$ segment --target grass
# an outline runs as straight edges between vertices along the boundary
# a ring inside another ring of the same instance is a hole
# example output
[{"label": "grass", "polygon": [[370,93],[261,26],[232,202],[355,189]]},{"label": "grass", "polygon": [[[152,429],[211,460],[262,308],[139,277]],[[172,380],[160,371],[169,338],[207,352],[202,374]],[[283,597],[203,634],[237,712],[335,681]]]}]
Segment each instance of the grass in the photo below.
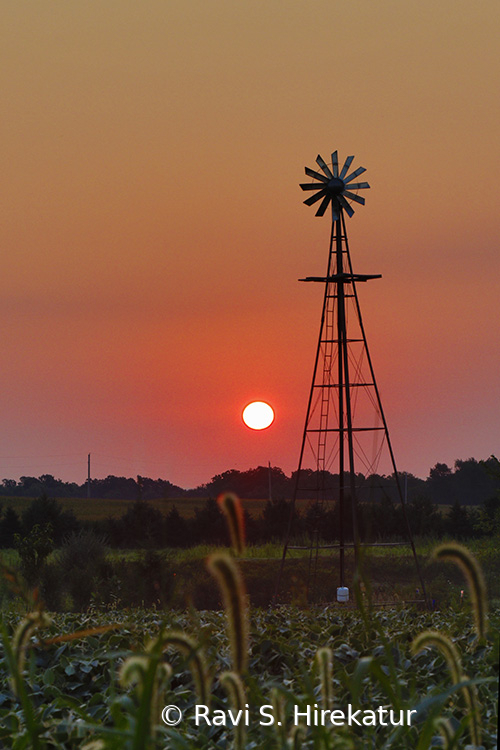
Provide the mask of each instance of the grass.
[{"label": "grass", "polygon": [[[497,539],[491,538],[470,540],[466,545],[480,562],[493,561],[498,558],[500,561],[500,547]],[[242,559],[281,559],[283,551],[283,541],[273,541],[263,544],[246,546]],[[177,561],[202,560],[221,547],[214,545],[198,545],[184,549],[166,549],[164,553],[173,555]],[[409,553],[409,547],[405,545],[394,547],[372,547],[367,550],[369,557],[398,558],[407,558]],[[416,553],[424,557],[429,556],[437,543],[436,539],[428,538],[415,538]],[[109,552],[111,559],[136,559],[140,550],[120,550],[116,549]],[[309,550],[297,550],[290,553],[293,558],[309,558]],[[338,557],[338,550],[327,549],[322,552],[321,557]],[[297,545],[306,544],[305,540],[297,540]],[[452,541],[446,539],[440,541]]]},{"label": "grass", "polygon": [[[422,597],[411,552],[408,547],[379,547],[368,551],[365,560],[365,570],[371,582],[375,602],[414,600]],[[192,602],[201,609],[218,608],[221,602],[215,585],[205,571],[205,559],[216,551],[216,547],[202,545],[184,550],[159,550],[160,554],[169,558],[176,583],[172,607],[182,607]],[[251,603],[255,606],[267,606],[273,601],[283,547],[280,543],[269,544],[247,547],[239,562],[245,578]],[[417,550],[429,599],[438,607],[452,602],[458,605],[467,603],[460,593],[466,588],[460,572],[455,566],[446,563],[437,563],[430,558],[436,542],[432,540],[423,540],[417,543]],[[280,602],[307,606],[305,590],[309,574],[309,559],[307,551],[301,551],[286,559]],[[469,547],[483,567],[490,596],[495,600],[500,600],[500,549],[498,543],[492,540],[474,540]],[[339,564],[339,550],[329,550],[319,560],[313,599],[317,602],[335,601]],[[143,553],[139,550],[112,550],[108,558],[116,562],[138,560]],[[353,551],[348,550],[345,557],[347,582],[352,582],[355,568]]]},{"label": "grass", "polygon": [[[220,607],[220,601],[215,584],[205,570],[205,559],[218,549],[213,545],[200,545],[186,549],[161,549],[156,552],[166,560],[175,582],[173,597],[170,602],[172,606],[182,608],[191,601],[204,610]],[[374,597],[377,602],[421,599],[420,587],[410,549],[406,546],[369,548],[365,558],[365,569],[373,587]],[[280,593],[280,601],[304,606],[308,603],[305,591],[308,580],[315,593],[309,598],[317,602],[335,600],[338,584],[339,550],[327,550],[319,557],[316,580],[309,578],[309,554],[307,550],[292,552],[285,562],[283,583]],[[267,606],[273,601],[283,548],[281,543],[271,542],[263,545],[247,546],[239,562],[246,580],[250,600],[254,606]],[[459,571],[452,564],[432,562],[431,555],[436,543],[434,539],[417,540],[416,546],[429,599],[435,601],[437,607],[452,602],[460,604],[465,586]],[[500,600],[500,546],[497,539],[474,540],[468,547],[482,566],[490,595],[495,600]],[[121,572],[120,563],[143,561],[145,550],[110,549],[106,557],[113,565],[115,574],[120,578]],[[346,550],[345,560],[347,585],[351,588],[354,575],[354,556],[352,550]],[[2,550],[2,559],[9,567],[18,567],[19,558],[16,550]],[[56,550],[48,557],[48,563],[58,554]],[[121,604],[130,604],[125,597]]]}]

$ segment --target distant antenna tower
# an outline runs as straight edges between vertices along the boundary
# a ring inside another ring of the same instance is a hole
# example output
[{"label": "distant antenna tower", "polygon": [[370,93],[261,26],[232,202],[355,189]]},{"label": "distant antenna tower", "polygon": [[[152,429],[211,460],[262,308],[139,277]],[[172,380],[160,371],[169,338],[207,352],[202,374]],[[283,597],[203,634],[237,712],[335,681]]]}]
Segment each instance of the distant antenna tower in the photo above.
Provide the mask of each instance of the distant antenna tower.
[{"label": "distant antenna tower", "polygon": [[[302,190],[314,193],[303,202],[310,206],[320,202],[315,216],[323,216],[330,205],[332,222],[326,275],[308,277],[300,281],[323,283],[324,295],[319,336],[289,522],[285,540],[277,587],[279,591],[286,558],[295,550],[309,550],[307,591],[309,599],[314,599],[319,560],[326,550],[337,549],[339,562],[337,598],[341,601],[348,597],[346,566],[346,550],[353,548],[356,562],[361,547],[387,545],[383,543],[364,544],[359,526],[359,496],[370,490],[355,469],[367,476],[375,475],[384,446],[388,449],[405,527],[401,532],[406,541],[400,543],[411,547],[424,599],[426,595],[407,515],[386,421],[367,344],[356,287],[356,283],[382,277],[378,275],[355,274],[352,267],[345,222],[345,213],[351,218],[354,213],[351,202],[364,205],[365,199],[357,193],[369,188],[369,183],[354,181],[367,170],[362,166],[350,171],[354,156],[348,156],[340,170],[336,150],[329,166],[319,155],[316,160],[320,172],[306,167],[305,172],[314,181],[300,185]],[[298,499],[314,500],[308,520],[312,526],[309,546],[295,546],[291,544],[294,516]],[[324,541],[324,510],[334,510],[335,526],[328,535],[335,537],[335,544]]]}]

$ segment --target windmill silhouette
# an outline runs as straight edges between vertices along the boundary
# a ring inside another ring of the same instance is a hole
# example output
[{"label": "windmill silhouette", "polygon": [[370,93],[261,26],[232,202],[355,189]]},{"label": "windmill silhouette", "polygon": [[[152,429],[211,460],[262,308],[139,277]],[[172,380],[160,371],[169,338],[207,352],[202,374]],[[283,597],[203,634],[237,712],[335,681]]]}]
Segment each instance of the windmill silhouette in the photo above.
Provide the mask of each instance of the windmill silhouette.
[{"label": "windmill silhouette", "polygon": [[[305,172],[314,182],[300,184],[301,189],[315,193],[303,202],[309,206],[319,203],[315,216],[322,217],[331,205],[331,231],[326,275],[308,277],[299,281],[323,283],[324,295],[319,336],[290,513],[276,590],[279,594],[286,558],[292,555],[294,550],[309,550],[307,585],[308,599],[315,599],[319,559],[325,550],[338,549],[338,576],[337,599],[345,602],[349,595],[346,567],[346,551],[353,549],[356,564],[362,547],[410,545],[424,599],[426,595],[406,510],[405,502],[365,333],[356,285],[382,275],[355,274],[353,270],[346,229],[345,214],[352,218],[354,211],[352,203],[364,205],[365,199],[357,193],[369,188],[369,183],[354,181],[367,170],[362,166],[350,171],[354,156],[348,156],[340,170],[336,150],[329,166],[319,154],[316,160],[320,172],[306,167]],[[395,480],[403,541],[393,542],[365,542],[366,529],[360,529],[359,501],[392,500],[387,493],[374,497],[374,485],[366,477],[375,477],[384,448]],[[312,501],[308,512],[309,544],[292,544],[292,532],[297,500],[303,498]],[[325,528],[325,519],[329,519],[334,528]]]}]

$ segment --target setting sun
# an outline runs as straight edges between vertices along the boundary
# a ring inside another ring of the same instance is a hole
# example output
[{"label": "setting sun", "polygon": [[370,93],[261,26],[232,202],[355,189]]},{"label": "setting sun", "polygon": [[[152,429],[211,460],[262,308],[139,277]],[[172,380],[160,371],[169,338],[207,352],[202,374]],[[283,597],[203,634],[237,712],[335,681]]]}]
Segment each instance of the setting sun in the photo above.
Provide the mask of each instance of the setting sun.
[{"label": "setting sun", "polygon": [[270,426],[274,420],[274,411],[268,403],[260,401],[256,401],[247,405],[243,410],[242,417],[245,424],[250,428],[254,430],[261,430]]}]

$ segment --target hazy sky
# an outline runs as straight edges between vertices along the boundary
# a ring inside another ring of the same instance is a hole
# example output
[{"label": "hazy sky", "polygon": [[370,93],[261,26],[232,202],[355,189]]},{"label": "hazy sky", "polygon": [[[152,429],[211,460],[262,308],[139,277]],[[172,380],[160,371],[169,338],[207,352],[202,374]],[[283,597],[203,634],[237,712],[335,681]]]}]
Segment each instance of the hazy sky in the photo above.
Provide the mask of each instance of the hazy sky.
[{"label": "hazy sky", "polygon": [[[330,218],[316,219],[298,186],[317,154],[355,155],[356,164],[367,167],[366,203],[347,224],[355,271],[384,275],[359,290],[367,334],[399,468],[424,477],[436,462],[500,453],[499,222],[498,202],[500,83],[498,0],[349,0],[84,0],[3,0],[1,11],[2,169],[1,201],[1,387],[0,478],[47,473],[81,482],[86,478],[86,453],[93,453],[93,475],[161,476],[189,488],[228,468],[247,469],[269,461],[290,473],[297,463],[322,303],[321,287],[297,283],[298,277],[323,274],[327,258]],[[269,399],[277,411],[274,426],[262,433],[251,432],[241,423],[241,408],[253,398]]]}]

